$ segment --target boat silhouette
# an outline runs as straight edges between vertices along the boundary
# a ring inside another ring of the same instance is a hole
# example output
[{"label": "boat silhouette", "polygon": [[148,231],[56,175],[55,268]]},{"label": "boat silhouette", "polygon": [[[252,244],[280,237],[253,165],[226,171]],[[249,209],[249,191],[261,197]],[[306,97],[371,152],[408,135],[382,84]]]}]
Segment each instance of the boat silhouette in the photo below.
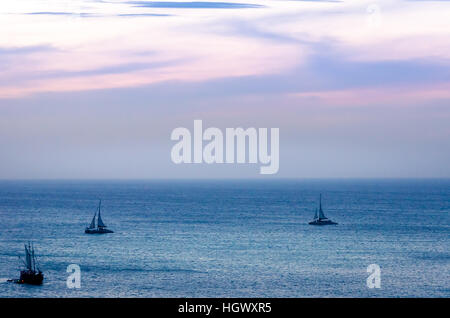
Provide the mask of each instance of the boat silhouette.
[{"label": "boat silhouette", "polygon": [[319,206],[319,211],[315,210],[315,213],[313,221],[309,222],[310,225],[335,225],[339,223],[337,223],[332,221],[325,216],[322,208],[321,199],[321,195],[320,193]]},{"label": "boat silhouette", "polygon": [[20,270],[20,279],[8,280],[9,281],[21,284],[42,285],[44,278],[44,274],[37,265],[37,262],[33,245],[29,242],[30,243],[24,245],[25,249],[25,262],[22,258],[25,268],[26,269]]},{"label": "boat silhouette", "polygon": [[95,221],[97,214],[97,212],[95,213],[93,218],[89,226],[85,228],[85,233],[88,234],[98,234],[115,233],[111,230],[107,229],[107,227],[102,220],[101,215],[101,200],[99,200],[97,226],[96,225]]}]

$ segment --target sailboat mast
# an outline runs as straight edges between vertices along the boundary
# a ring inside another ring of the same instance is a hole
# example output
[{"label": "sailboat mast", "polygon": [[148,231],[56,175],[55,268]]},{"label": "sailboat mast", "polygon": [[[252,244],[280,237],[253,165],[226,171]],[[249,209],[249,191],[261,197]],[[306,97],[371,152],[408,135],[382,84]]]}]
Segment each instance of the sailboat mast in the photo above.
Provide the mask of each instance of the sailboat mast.
[{"label": "sailboat mast", "polygon": [[321,195],[320,193],[320,198],[319,203],[320,201],[319,206],[319,210],[322,211],[321,199]]},{"label": "sailboat mast", "polygon": [[33,267],[33,271],[36,271],[36,262],[34,249],[34,245],[32,243],[32,259]]},{"label": "sailboat mast", "polygon": [[99,212],[97,226],[99,228],[105,228],[106,226],[103,222],[101,216],[100,207],[101,207],[99,202]]},{"label": "sailboat mast", "polygon": [[324,214],[322,208],[321,195],[320,193],[319,206],[319,220],[324,219],[326,218]]},{"label": "sailboat mast", "polygon": [[30,242],[28,242],[28,250],[29,266],[29,270],[33,270],[34,267],[33,262],[33,254],[32,247]]},{"label": "sailboat mast", "polygon": [[99,226],[99,219],[101,223],[101,218],[100,214],[101,208],[101,198],[99,201],[98,211],[97,226],[98,228]]},{"label": "sailboat mast", "polygon": [[33,268],[33,262],[31,248],[31,244],[32,243],[28,242],[28,249],[30,261],[30,270],[34,269]]}]

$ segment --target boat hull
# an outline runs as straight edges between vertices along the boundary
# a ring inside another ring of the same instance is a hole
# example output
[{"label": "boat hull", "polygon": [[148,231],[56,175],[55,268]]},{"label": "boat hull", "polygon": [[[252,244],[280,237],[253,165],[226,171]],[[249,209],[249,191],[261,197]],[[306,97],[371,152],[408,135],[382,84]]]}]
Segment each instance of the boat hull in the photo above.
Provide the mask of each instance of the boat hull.
[{"label": "boat hull", "polygon": [[312,225],[316,225],[320,226],[325,225],[335,225],[339,224],[330,220],[322,221],[324,220],[315,220],[310,222],[307,224]]},{"label": "boat hull", "polygon": [[20,272],[20,278],[16,282],[20,284],[40,285],[43,283],[44,276],[42,272],[38,271],[40,272],[25,270]]},{"label": "boat hull", "polygon": [[113,231],[108,229],[102,228],[98,228],[92,229],[86,228],[85,230],[85,234],[101,234],[114,233]]}]

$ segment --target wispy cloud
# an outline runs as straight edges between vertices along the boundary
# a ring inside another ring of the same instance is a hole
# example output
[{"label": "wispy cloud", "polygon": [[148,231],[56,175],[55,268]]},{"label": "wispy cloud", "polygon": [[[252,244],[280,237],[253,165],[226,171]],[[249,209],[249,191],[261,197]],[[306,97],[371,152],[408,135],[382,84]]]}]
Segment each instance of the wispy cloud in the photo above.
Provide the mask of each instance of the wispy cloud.
[{"label": "wispy cloud", "polygon": [[226,2],[173,2],[151,1],[129,1],[128,3],[133,5],[137,7],[165,8],[171,8],[194,9],[232,9],[255,8],[260,8],[264,7],[263,5],[255,4],[242,3]]},{"label": "wispy cloud", "polygon": [[87,81],[89,77],[108,75],[117,75],[130,73],[138,71],[146,71],[160,69],[169,66],[174,66],[179,63],[183,62],[180,60],[172,60],[166,61],[140,63],[131,63],[108,66],[83,70],[74,70],[70,71],[66,70],[58,70],[26,73],[15,76],[10,76],[3,81],[0,76],[0,83],[6,84],[7,83],[14,83],[17,85],[23,85],[29,82],[34,82],[37,80],[43,80],[56,79],[63,80],[65,79],[85,77]]},{"label": "wispy cloud", "polygon": [[13,55],[30,54],[38,52],[44,52],[57,51],[58,49],[50,45],[30,45],[32,46],[12,47],[0,47],[0,55]]},{"label": "wispy cloud", "polygon": [[74,15],[78,13],[64,12],[28,12],[23,14],[34,15]]},{"label": "wispy cloud", "polygon": [[130,13],[126,14],[119,14],[116,16],[123,17],[157,17],[168,16],[172,16],[171,14],[167,14],[149,13]]},{"label": "wispy cloud", "polygon": [[154,13],[131,13],[107,14],[87,13],[65,12],[29,12],[23,14],[28,15],[40,15],[59,16],[63,16],[86,17],[92,17],[90,18],[97,17],[141,17],[157,17],[172,16],[172,14]]}]

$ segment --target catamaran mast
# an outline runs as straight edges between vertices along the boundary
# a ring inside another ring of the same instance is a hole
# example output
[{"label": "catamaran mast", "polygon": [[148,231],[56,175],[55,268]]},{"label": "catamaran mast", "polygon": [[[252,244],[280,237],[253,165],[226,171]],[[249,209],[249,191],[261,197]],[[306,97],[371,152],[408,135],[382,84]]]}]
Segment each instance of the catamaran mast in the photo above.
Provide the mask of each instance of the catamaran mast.
[{"label": "catamaran mast", "polygon": [[99,211],[98,215],[97,226],[99,228],[103,228],[107,226],[103,223],[103,222],[101,218],[101,211],[100,213],[101,205],[101,201],[100,199],[99,206]]},{"label": "catamaran mast", "polygon": [[324,214],[322,208],[321,199],[321,195],[320,193],[319,208],[319,220],[323,219],[327,219],[326,218]]},{"label": "catamaran mast", "polygon": [[101,217],[101,198],[99,201],[98,211],[97,226],[98,227],[102,226],[101,224],[103,223]]},{"label": "catamaran mast", "polygon": [[319,206],[319,210],[322,211],[321,199],[321,195],[320,193],[320,198],[319,203],[320,201]]}]

